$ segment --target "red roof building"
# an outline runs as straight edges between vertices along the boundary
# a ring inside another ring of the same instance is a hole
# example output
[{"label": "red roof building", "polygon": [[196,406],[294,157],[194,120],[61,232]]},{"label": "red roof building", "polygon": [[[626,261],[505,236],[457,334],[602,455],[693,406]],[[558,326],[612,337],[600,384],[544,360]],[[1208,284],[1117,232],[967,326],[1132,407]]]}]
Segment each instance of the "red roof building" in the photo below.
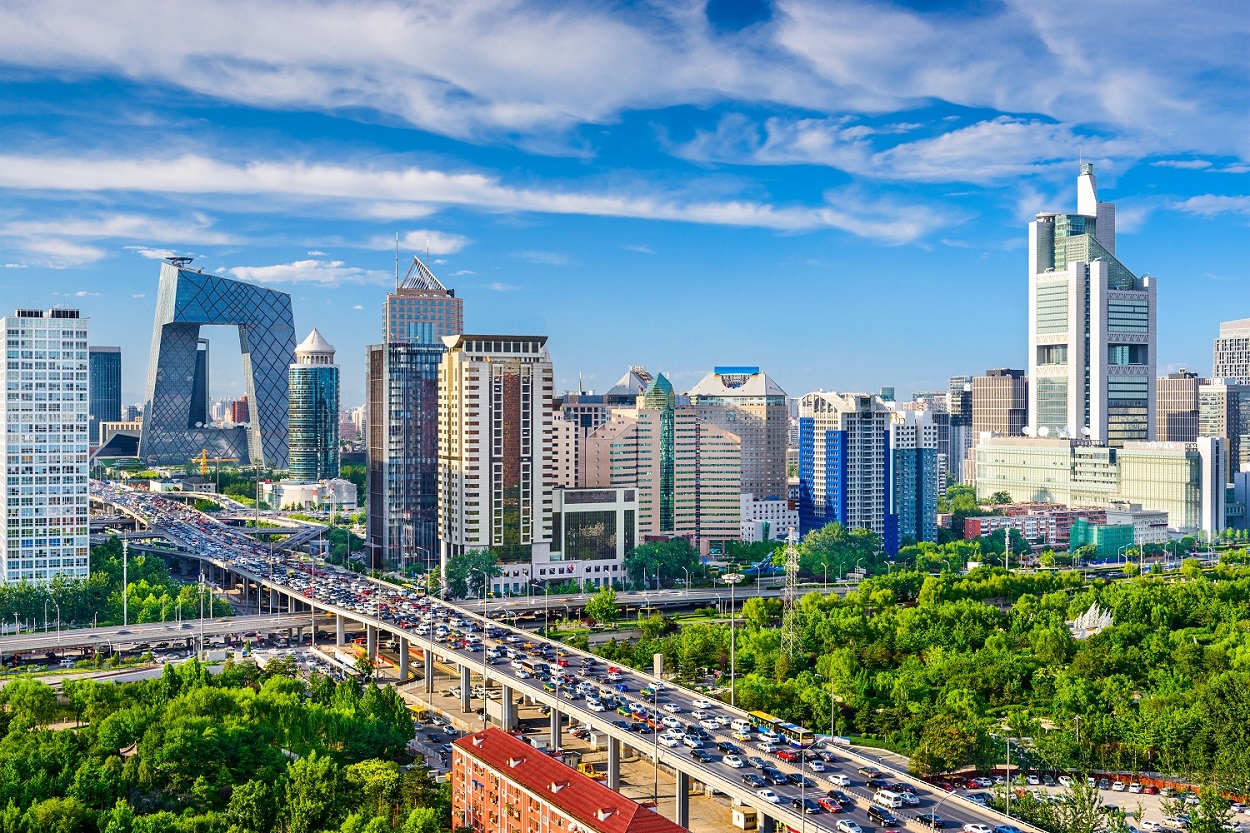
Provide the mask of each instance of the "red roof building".
[{"label": "red roof building", "polygon": [[451,773],[453,827],[465,826],[481,833],[668,833],[680,833],[686,829],[551,757],[509,733],[492,727],[458,739],[453,745]]}]

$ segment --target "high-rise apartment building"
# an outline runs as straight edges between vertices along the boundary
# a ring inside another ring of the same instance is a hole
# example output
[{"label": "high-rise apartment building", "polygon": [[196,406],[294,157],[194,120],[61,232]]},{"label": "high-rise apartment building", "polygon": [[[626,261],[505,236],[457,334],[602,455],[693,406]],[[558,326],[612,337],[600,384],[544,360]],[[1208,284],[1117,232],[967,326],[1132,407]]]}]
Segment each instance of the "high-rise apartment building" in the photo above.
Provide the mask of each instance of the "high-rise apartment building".
[{"label": "high-rise apartment building", "polygon": [[1214,341],[1213,379],[1229,379],[1240,385],[1250,385],[1250,318],[1220,323],[1219,337]]},{"label": "high-rise apartment building", "polygon": [[368,548],[375,567],[417,563],[430,567],[438,564],[438,368],[446,348],[443,339],[463,330],[463,301],[441,283],[416,256],[394,292],[387,295],[383,308],[384,343],[367,347],[366,406],[352,414],[366,441],[368,476]]},{"label": "high-rise apartment building", "polygon": [[[966,458],[975,441],[975,436],[972,432],[972,376],[961,375],[950,377],[946,399],[949,422],[945,447],[940,447],[939,452],[945,454],[945,467],[948,479],[955,482],[962,482],[962,474],[960,462]],[[947,482],[943,481],[940,485],[944,488]]]},{"label": "high-rise apartment building", "polygon": [[573,489],[578,486],[579,459],[581,446],[579,426],[575,423],[561,418],[555,418],[552,422],[551,453],[552,461],[552,487]]},{"label": "high-rise apartment building", "polygon": [[339,368],[334,362],[335,349],[315,327],[308,337],[295,348],[295,362],[289,368],[289,472],[294,481],[308,483],[335,478],[339,475],[338,426],[339,402]]},{"label": "high-rise apartment building", "polygon": [[808,393],[800,399],[799,485],[800,526],[802,535],[835,521],[849,529],[860,528],[871,530],[881,536],[888,553],[897,550],[897,519],[890,511],[890,462],[888,433],[891,416],[888,406],[873,394],[821,392]]},{"label": "high-rise apartment building", "polygon": [[1043,434],[1075,438],[1085,437],[1119,446],[1128,441],[1145,441],[1155,436],[1156,286],[1153,278],[1135,276],[1115,256],[1114,204],[1098,200],[1093,165],[1083,162],[1077,184],[1077,213],[1039,213],[1029,229],[1029,327],[1030,425]]},{"label": "high-rise apartment building", "polygon": [[90,403],[89,442],[93,444],[99,442],[99,423],[103,421],[116,422],[121,421],[121,348],[114,346],[91,346],[89,350]]},{"label": "high-rise apartment building", "polygon": [[1233,482],[1235,474],[1250,465],[1250,386],[1223,379],[1206,379],[1198,387],[1198,437],[1223,437],[1226,450],[1227,470],[1224,474],[1226,482]]},{"label": "high-rise apartment building", "polygon": [[985,374],[972,379],[972,432],[974,441],[984,433],[994,433],[1003,436],[1019,436],[1027,423],[1028,403],[1028,379],[1023,370],[1003,369],[988,369]]},{"label": "high-rise apartment building", "polygon": [[1182,369],[1159,378],[1156,382],[1156,424],[1155,439],[1159,441],[1176,442],[1195,442],[1199,434],[1199,393],[1200,381],[1196,373]]},{"label": "high-rise apartment building", "polygon": [[90,417],[87,321],[74,309],[21,310],[0,320],[4,331],[8,360],[0,366],[0,385],[5,393],[0,405],[3,440],[0,455],[5,470],[0,489],[6,514],[5,533],[0,542],[0,580],[6,583],[23,581],[46,582],[59,574],[85,579],[89,574],[88,426]]},{"label": "high-rise apartment building", "polygon": [[787,477],[786,456],[789,422],[786,404],[786,394],[775,381],[755,367],[716,367],[687,393],[699,418],[737,436],[741,442],[741,490],[760,499],[785,498]]},{"label": "high-rise apartment building", "polygon": [[249,422],[250,414],[249,404],[246,395],[230,404],[230,421],[236,425],[243,425]]},{"label": "high-rise apartment building", "polygon": [[738,539],[741,529],[741,440],[734,434],[700,418],[694,406],[678,406],[671,384],[662,374],[654,378],[640,398],[638,408],[613,410],[611,421],[591,434],[584,442],[585,479],[587,488],[637,488],[640,535],[658,537],[685,536],[705,554],[722,550],[725,542]]},{"label": "high-rise apartment building", "polygon": [[509,585],[514,575],[530,575],[532,565],[548,566],[552,531],[552,475],[551,442],[554,401],[553,369],[544,336],[462,334],[443,338],[447,349],[438,370],[438,524],[442,567],[449,557],[471,550],[489,549],[498,554],[504,574],[496,583]]},{"label": "high-rise apartment building", "polygon": [[929,412],[897,412],[892,415],[889,433],[892,470],[891,485],[891,511],[897,518],[899,540],[937,542],[937,508],[940,485],[938,481],[937,429]]}]

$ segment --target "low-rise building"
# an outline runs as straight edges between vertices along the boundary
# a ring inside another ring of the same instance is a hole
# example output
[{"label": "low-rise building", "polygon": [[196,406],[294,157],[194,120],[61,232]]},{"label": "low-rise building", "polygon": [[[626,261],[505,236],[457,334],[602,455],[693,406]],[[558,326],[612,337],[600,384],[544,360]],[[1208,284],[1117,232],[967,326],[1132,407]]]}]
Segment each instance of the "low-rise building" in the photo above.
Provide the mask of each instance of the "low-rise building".
[{"label": "low-rise building", "polygon": [[741,541],[751,543],[769,540],[776,541],[785,541],[793,529],[797,535],[799,524],[799,515],[796,501],[787,499],[757,499],[752,493],[742,493],[741,498]]},{"label": "low-rise building", "polygon": [[270,506],[281,510],[292,509],[301,509],[333,505],[337,511],[352,512],[358,510],[358,498],[356,485],[350,481],[336,478],[312,483],[292,483],[283,481],[262,484],[262,499]]},{"label": "low-rise building", "polygon": [[1002,529],[1013,529],[1027,540],[1036,545],[1062,549],[1068,547],[1071,525],[1079,519],[1095,524],[1106,523],[1106,510],[1098,508],[1074,509],[1055,504],[1019,504],[998,508],[1000,514],[964,518],[964,539],[971,540],[990,535]]},{"label": "low-rise building", "polygon": [[1166,543],[1169,539],[1167,512],[1158,510],[1146,509],[1139,503],[1129,503],[1125,501],[1113,501],[1106,510],[1106,525],[1128,525],[1134,528],[1133,542],[1137,545]]},{"label": "low-rise building", "polygon": [[492,726],[454,741],[450,775],[453,828],[468,828],[479,833],[512,833],[516,831],[579,831],[583,833],[682,833],[686,829],[542,752],[520,739]]},{"label": "low-rise building", "polygon": [[1118,557],[1120,552],[1134,545],[1134,528],[1132,524],[1094,524],[1079,518],[1071,527],[1070,550],[1075,551],[1083,546],[1092,545],[1096,548],[1095,559],[1106,560]]}]

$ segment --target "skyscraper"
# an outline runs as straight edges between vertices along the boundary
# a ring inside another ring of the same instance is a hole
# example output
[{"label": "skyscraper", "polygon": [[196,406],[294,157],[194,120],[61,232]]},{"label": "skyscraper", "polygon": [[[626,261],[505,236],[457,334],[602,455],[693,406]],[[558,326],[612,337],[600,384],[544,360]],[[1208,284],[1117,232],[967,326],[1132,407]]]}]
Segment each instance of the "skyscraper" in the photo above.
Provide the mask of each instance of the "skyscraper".
[{"label": "skyscraper", "polygon": [[[144,462],[151,464],[184,464],[204,448],[212,456],[232,456],[244,463],[255,461],[280,468],[287,468],[288,369],[296,342],[289,294],[188,268],[189,258],[173,258],[161,267],[139,452]],[[236,326],[239,334],[245,390],[250,412],[246,427],[217,428],[207,424],[207,355],[201,348],[200,327],[207,325]],[[203,389],[197,383],[197,378],[205,380]]]},{"label": "skyscraper", "polygon": [[1001,436],[1019,436],[1027,422],[1028,396],[1028,380],[1023,370],[1002,368],[987,370],[984,376],[974,377],[972,383],[972,430],[974,441],[984,433],[995,433]]},{"label": "skyscraper", "polygon": [[1085,436],[1119,447],[1126,441],[1150,440],[1155,434],[1156,292],[1154,278],[1134,276],[1115,256],[1114,204],[1098,200],[1093,165],[1083,162],[1077,184],[1077,214],[1040,213],[1029,228],[1029,327],[1030,423],[1039,433],[1077,438]]},{"label": "skyscraper", "polygon": [[799,480],[799,505],[801,534],[806,533],[835,521],[849,529],[862,528],[879,534],[888,553],[896,551],[898,534],[897,519],[890,511],[890,463],[888,434],[891,412],[878,397],[864,393],[843,394],[823,391],[806,394],[800,401]]},{"label": "skyscraper", "polygon": [[121,347],[111,346],[94,346],[89,348],[90,415],[89,420],[89,443],[93,445],[99,443],[99,423],[103,421],[116,422],[121,420]]},{"label": "skyscraper", "polygon": [[1229,379],[1240,385],[1250,385],[1250,318],[1220,323],[1220,335],[1214,342],[1214,356],[1213,379]]},{"label": "skyscraper", "polygon": [[462,334],[443,338],[447,349],[438,368],[438,523],[441,565],[445,570],[448,558],[475,549],[490,549],[499,555],[503,575],[495,581],[499,586],[525,583],[517,577],[532,575],[532,565],[549,566],[552,531],[552,450],[550,440],[554,406],[553,368],[544,336]]},{"label": "skyscraper", "polygon": [[1235,480],[1234,475],[1250,464],[1250,385],[1237,384],[1230,380],[1206,379],[1198,386],[1198,437],[1223,437],[1227,470],[1223,473],[1227,483]]},{"label": "skyscraper", "polygon": [[[974,436],[971,429],[972,419],[972,377],[967,375],[950,376],[946,398],[948,417],[947,441],[944,447],[939,447],[939,452],[945,454],[945,471],[947,479],[957,482],[962,482],[961,461],[966,458],[969,450],[974,445]],[[943,482],[939,485],[944,489],[947,482]]]},{"label": "skyscraper", "polygon": [[939,495],[937,433],[931,414],[924,412],[897,412],[892,415],[890,427],[890,451],[893,470],[891,481],[891,511],[897,518],[899,539],[937,542],[936,514]]},{"label": "skyscraper", "polygon": [[315,328],[295,350],[295,362],[289,369],[289,472],[294,481],[307,483],[339,477],[338,426],[339,396],[339,368],[334,362],[334,347]]},{"label": "skyscraper", "polygon": [[741,441],[741,489],[759,499],[785,498],[787,477],[786,456],[789,422],[786,406],[786,394],[775,381],[755,367],[716,367],[689,391],[690,400],[699,418],[736,435]]},{"label": "skyscraper", "polygon": [[6,583],[22,581],[46,582],[59,573],[85,579],[89,574],[88,466],[89,372],[87,321],[74,309],[20,310],[1,319],[9,358],[0,367],[0,385],[5,393],[0,403],[0,420],[4,433],[0,454],[5,470],[0,489],[6,511],[5,533],[0,539],[0,580]]},{"label": "skyscraper", "polygon": [[367,405],[363,420],[368,464],[368,542],[371,564],[393,566],[416,560],[428,567],[437,564],[438,542],[438,367],[446,348],[442,339],[460,332],[463,326],[463,301],[445,287],[416,256],[402,279],[383,304],[385,343],[367,347]]},{"label": "skyscraper", "polygon": [[1154,439],[1160,441],[1183,442],[1195,442],[1199,434],[1199,393],[1200,381],[1197,374],[1183,369],[1159,378],[1156,383],[1156,430]]}]

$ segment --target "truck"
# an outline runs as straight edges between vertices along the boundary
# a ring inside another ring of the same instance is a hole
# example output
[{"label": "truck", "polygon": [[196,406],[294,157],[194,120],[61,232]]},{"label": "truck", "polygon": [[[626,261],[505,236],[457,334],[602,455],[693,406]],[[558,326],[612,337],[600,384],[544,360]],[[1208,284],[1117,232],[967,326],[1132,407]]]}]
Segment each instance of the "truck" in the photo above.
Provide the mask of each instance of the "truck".
[{"label": "truck", "polygon": [[[500,699],[488,697],[485,702],[485,707],[489,718],[498,725],[502,725],[503,711],[503,704]],[[516,731],[519,727],[519,723],[516,718],[516,710],[514,707],[512,725],[503,727],[508,731]]]},{"label": "truck", "polygon": [[594,763],[582,762],[577,765],[577,770],[582,773],[606,785],[607,781],[606,765],[601,763]]}]

